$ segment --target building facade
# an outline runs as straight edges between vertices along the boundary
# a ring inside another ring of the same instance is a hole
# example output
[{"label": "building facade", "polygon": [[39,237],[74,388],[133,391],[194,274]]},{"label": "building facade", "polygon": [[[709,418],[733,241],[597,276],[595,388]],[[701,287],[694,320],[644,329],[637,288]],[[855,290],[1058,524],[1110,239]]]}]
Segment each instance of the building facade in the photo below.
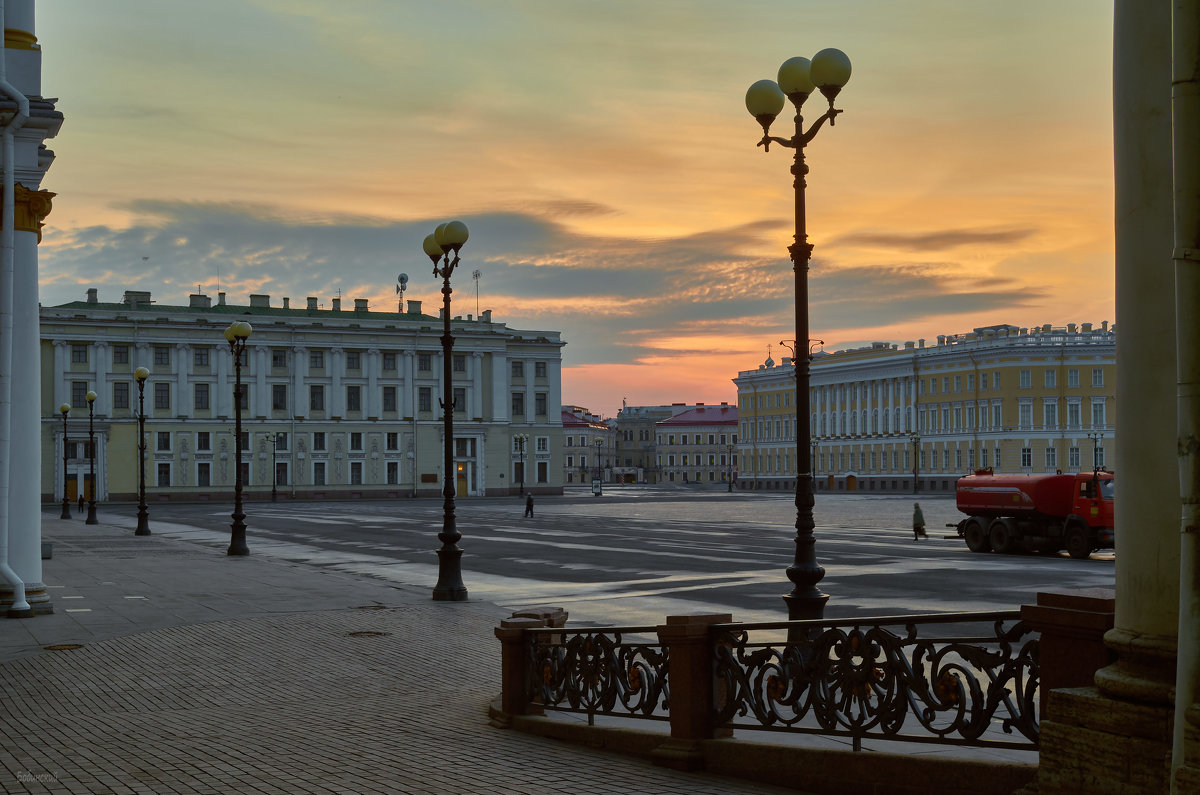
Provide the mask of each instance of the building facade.
[{"label": "building facade", "polygon": [[690,409],[686,403],[675,403],[670,405],[652,406],[623,406],[617,416],[617,449],[615,471],[617,477],[624,483],[639,483],[654,484],[664,482],[666,473],[658,465],[657,446],[657,423]]},{"label": "building facade", "polygon": [[665,483],[694,484],[733,483],[737,476],[738,414],[736,407],[723,403],[718,406],[697,405],[656,423],[656,463]]},{"label": "building facade", "polygon": [[583,407],[563,405],[561,415],[563,434],[562,460],[563,464],[562,481],[566,484],[590,483],[598,477],[602,482],[611,482],[613,475],[612,467],[616,448],[616,433],[612,425]]},{"label": "building facade", "polygon": [[[243,482],[249,498],[266,496],[275,487],[281,496],[306,498],[435,496],[444,488],[443,458],[441,318],[421,314],[420,302],[409,300],[407,313],[372,312],[361,298],[346,312],[334,298],[331,310],[320,309],[314,297],[302,308],[272,306],[269,295],[253,295],[244,307],[194,294],[186,306],[156,305],[147,293],[128,291],[121,303],[101,303],[92,289],[86,301],[42,308],[42,500],[74,499],[89,480],[87,391],[94,391],[96,493],[99,501],[135,499],[138,488],[137,423],[139,394],[133,371],[142,365],[152,372],[145,384],[146,480],[149,499],[226,499],[234,483],[234,443],[243,448]],[[557,332],[515,330],[493,321],[489,310],[477,318],[453,318],[454,480],[460,497],[516,493],[523,474],[525,489],[540,493],[561,493],[561,342]],[[241,364],[243,438],[234,440],[234,361],[222,332],[235,319],[254,325]],[[524,473],[516,434],[529,436]],[[70,405],[64,446],[64,423],[56,407]]]},{"label": "building facade", "polygon": [[[1087,470],[1109,464],[1106,452],[1115,443],[1115,330],[1106,323],[1031,328],[1003,325],[975,329],[972,333],[938,337],[937,345],[926,347],[924,340],[897,345],[879,342],[867,347],[814,356],[811,373],[810,417],[814,486],[817,490],[949,492],[957,478],[980,468],[1013,474]],[[795,375],[790,359],[777,365],[769,359],[758,369],[740,372],[737,378],[742,460],[739,488],[794,489],[796,468]]]}]

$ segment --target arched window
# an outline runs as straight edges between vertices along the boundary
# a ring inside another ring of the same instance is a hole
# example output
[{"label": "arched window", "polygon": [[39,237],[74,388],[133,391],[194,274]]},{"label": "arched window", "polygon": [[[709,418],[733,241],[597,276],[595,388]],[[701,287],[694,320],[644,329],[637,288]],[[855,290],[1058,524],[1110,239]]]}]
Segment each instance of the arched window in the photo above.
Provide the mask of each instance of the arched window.
[{"label": "arched window", "polygon": [[857,412],[852,412],[850,416],[850,424],[849,433],[853,435],[857,433]]}]

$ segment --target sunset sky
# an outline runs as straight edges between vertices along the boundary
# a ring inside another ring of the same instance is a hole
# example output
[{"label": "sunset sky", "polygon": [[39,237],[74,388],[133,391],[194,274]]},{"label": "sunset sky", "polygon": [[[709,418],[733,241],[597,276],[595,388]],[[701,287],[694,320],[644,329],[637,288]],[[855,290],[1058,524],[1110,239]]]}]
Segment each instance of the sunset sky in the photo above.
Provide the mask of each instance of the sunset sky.
[{"label": "sunset sky", "polygon": [[[41,301],[48,306],[82,299],[88,286],[113,302],[127,289],[149,290],[160,304],[184,304],[197,287],[241,304],[251,292],[273,297],[368,298],[373,308],[394,307],[396,274],[409,273],[409,295],[435,314],[441,296],[420,243],[437,223],[458,218],[471,229],[454,282],[454,314],[477,312],[472,270],[480,270],[478,307],[512,328],[560,330],[564,339],[563,400],[612,416],[622,405],[734,401],[733,378],[793,337],[791,150],[756,148],[761,130],[743,107],[744,90],[788,58],[836,46],[850,56],[854,73],[836,104],[845,112],[808,146],[808,233],[814,246],[811,331],[830,351],[876,341],[902,342],[1002,323],[1021,325],[1114,320],[1111,95],[1112,3],[1105,0],[745,0],[467,1],[457,0],[43,0],[37,4],[45,95],[58,97],[65,126],[48,144],[58,156],[42,187],[58,193],[41,248]],[[824,111],[817,95],[805,107],[810,120]],[[787,109],[771,132],[790,136]]]}]

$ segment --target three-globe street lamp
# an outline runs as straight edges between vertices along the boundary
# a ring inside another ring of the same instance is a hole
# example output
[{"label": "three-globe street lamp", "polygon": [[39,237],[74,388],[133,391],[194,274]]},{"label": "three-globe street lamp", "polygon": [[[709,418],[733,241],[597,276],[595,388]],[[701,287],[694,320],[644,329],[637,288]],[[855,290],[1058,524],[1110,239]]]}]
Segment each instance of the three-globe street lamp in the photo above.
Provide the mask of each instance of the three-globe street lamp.
[{"label": "three-globe street lamp", "polygon": [[151,535],[148,523],[148,510],[146,502],[145,473],[145,431],[144,390],[145,382],[150,375],[150,371],[144,367],[138,367],[133,373],[138,386],[139,400],[139,413],[138,417],[139,439],[138,447],[139,453],[139,487],[138,520],[135,535]]},{"label": "three-globe street lamp", "polygon": [[594,440],[594,442],[596,449],[596,480],[602,480],[602,475],[601,452],[603,444],[603,439],[598,438]]},{"label": "three-globe street lamp", "polygon": [[[807,275],[813,247],[807,240],[805,213],[805,177],[808,171],[803,150],[827,120],[832,125],[839,111],[833,107],[834,99],[850,77],[851,67],[848,57],[840,50],[829,48],[819,52],[811,60],[800,57],[789,58],[780,68],[776,80],[759,80],[746,93],[746,107],[763,128],[763,136],[758,144],[767,152],[772,141],[795,150],[793,166],[795,203],[795,241],[789,248],[795,276],[795,340],[809,340],[808,290]],[[794,357],[797,401],[797,462],[796,501],[797,512],[794,562],[786,571],[793,588],[784,598],[791,620],[821,619],[828,597],[818,586],[825,570],[816,562],[813,513],[814,499],[809,445],[810,363],[806,357]],[[803,129],[802,105],[815,88],[828,99],[829,108],[807,131]],[[786,99],[791,101],[796,110],[794,136],[786,139],[768,135],[770,125],[783,109]]]},{"label": "three-globe street lamp", "polygon": [[60,405],[59,410],[63,419],[63,491],[61,519],[71,519],[69,503],[67,493],[69,446],[67,420],[71,406],[67,402]]},{"label": "three-globe street lamp", "polygon": [[913,447],[913,495],[917,494],[919,490],[919,476],[920,446],[921,438],[918,434],[914,433],[910,435],[910,441]]},{"label": "three-globe street lamp", "polygon": [[89,410],[89,442],[90,448],[89,452],[90,472],[90,486],[88,506],[88,512],[85,523],[91,525],[98,524],[96,513],[96,487],[95,456],[96,448],[94,430],[94,403],[97,397],[95,391],[88,391],[85,396]]},{"label": "three-globe street lamp", "polygon": [[525,458],[526,446],[529,438],[528,434],[521,433],[514,436],[519,449],[521,469],[519,494],[523,496],[524,492],[525,462]]},{"label": "three-globe street lamp", "polygon": [[1098,456],[1099,444],[1104,439],[1104,434],[1097,432],[1095,433],[1089,433],[1088,438],[1093,441],[1093,472],[1095,473],[1100,470],[1099,455]]},{"label": "three-globe street lamp", "polygon": [[243,509],[242,456],[241,397],[242,393],[241,374],[241,360],[248,338],[252,332],[252,326],[246,321],[234,321],[224,331],[225,338],[229,344],[235,367],[234,403],[235,417],[235,487],[234,492],[235,502],[231,528],[231,541],[226,555],[233,556],[243,556],[249,554],[246,538],[245,516]]},{"label": "three-globe street lamp", "polygon": [[277,501],[277,449],[278,433],[271,433],[266,436],[267,440],[271,442],[272,446],[272,483],[271,498],[272,502]]},{"label": "three-globe street lamp", "polygon": [[437,552],[439,559],[439,576],[432,595],[435,601],[464,601],[469,597],[461,575],[461,558],[463,550],[456,544],[463,536],[457,531],[455,515],[455,488],[453,418],[454,407],[452,384],[452,360],[453,338],[451,334],[451,293],[450,278],[460,260],[459,251],[468,239],[469,233],[466,225],[459,221],[452,221],[438,226],[433,234],[427,236],[423,242],[423,250],[433,263],[433,275],[443,279],[443,334],[441,338],[443,353],[443,395],[440,401],[443,413],[444,432],[444,450],[443,527],[438,536],[443,545]]}]

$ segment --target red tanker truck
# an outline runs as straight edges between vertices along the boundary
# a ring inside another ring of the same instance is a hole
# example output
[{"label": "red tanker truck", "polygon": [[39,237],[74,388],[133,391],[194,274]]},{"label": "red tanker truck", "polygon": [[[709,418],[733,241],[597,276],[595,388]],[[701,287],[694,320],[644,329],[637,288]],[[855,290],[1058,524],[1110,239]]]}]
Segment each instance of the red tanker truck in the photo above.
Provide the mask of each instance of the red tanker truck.
[{"label": "red tanker truck", "polygon": [[957,509],[968,516],[954,527],[972,552],[1055,552],[1065,548],[1073,558],[1087,558],[1094,549],[1112,548],[1114,543],[1114,475],[1108,472],[1032,475],[995,475],[988,469],[957,480],[956,495]]}]

